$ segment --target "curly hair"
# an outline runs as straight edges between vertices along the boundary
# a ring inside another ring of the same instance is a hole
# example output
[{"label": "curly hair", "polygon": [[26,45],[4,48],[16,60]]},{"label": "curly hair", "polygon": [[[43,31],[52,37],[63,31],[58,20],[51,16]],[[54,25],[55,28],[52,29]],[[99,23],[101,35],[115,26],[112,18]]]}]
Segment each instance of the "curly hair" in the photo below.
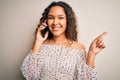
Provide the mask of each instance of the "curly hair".
[{"label": "curly hair", "polygon": [[[63,8],[66,15],[67,20],[67,24],[65,34],[67,38],[67,39],[75,41],[77,41],[77,23],[74,12],[70,6],[66,3],[61,1],[57,2],[53,1],[44,11],[42,14],[42,17],[40,19],[40,23],[39,21],[38,27],[47,19],[48,15],[49,12],[51,8],[55,6],[59,6]],[[53,36],[51,32],[50,32],[47,39],[49,39],[53,38]]]}]

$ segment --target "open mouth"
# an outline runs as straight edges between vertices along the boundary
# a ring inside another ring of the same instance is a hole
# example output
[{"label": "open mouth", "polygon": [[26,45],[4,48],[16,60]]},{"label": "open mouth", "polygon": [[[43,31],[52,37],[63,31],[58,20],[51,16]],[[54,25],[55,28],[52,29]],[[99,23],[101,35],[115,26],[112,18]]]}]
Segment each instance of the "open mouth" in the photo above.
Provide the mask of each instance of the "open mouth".
[{"label": "open mouth", "polygon": [[54,31],[56,31],[60,30],[60,27],[52,27],[53,32]]}]

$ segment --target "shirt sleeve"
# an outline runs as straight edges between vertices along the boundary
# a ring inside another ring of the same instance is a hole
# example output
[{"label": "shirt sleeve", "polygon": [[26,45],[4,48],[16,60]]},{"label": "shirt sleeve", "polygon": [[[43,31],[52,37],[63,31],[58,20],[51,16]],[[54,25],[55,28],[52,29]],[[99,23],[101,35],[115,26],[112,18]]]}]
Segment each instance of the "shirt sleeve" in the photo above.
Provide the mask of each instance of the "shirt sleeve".
[{"label": "shirt sleeve", "polygon": [[95,67],[93,68],[89,67],[86,63],[86,50],[84,53],[83,51],[80,55],[80,60],[78,64],[77,65],[77,80],[98,80],[98,73],[95,69]]},{"label": "shirt sleeve", "polygon": [[30,50],[30,52],[25,58],[20,68],[24,77],[27,79],[25,80],[36,80],[40,79],[40,75],[39,77],[40,73],[38,64],[39,54],[40,53],[32,53]]}]

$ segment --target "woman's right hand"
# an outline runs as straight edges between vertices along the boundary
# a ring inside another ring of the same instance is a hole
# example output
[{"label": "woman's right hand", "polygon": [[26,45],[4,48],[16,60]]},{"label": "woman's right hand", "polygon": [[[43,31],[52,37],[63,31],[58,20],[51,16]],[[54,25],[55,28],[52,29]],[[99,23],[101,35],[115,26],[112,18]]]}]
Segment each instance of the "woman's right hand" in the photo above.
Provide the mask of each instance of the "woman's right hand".
[{"label": "woman's right hand", "polygon": [[48,30],[45,34],[45,37],[42,37],[41,30],[42,30],[48,25],[46,23],[42,23],[37,29],[34,42],[32,49],[32,52],[35,53],[39,53],[40,51],[41,46],[46,39],[47,39],[49,31]]},{"label": "woman's right hand", "polygon": [[49,31],[48,33],[48,30],[45,34],[45,37],[42,36],[41,31],[45,29],[47,25],[46,23],[42,23],[37,29],[36,35],[35,38],[38,42],[39,41],[43,42],[47,39]]}]

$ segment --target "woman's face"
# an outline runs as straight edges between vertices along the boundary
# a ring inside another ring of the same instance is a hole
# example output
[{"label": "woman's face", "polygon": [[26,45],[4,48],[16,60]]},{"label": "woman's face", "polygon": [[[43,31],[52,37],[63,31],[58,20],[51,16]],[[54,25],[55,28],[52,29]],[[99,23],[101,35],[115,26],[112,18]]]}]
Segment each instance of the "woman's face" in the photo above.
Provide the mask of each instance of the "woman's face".
[{"label": "woman's face", "polygon": [[48,26],[50,31],[53,35],[54,36],[58,36],[65,35],[66,25],[67,20],[66,19],[66,15],[63,8],[59,6],[55,6],[51,8],[48,14],[47,23],[48,21]]}]

